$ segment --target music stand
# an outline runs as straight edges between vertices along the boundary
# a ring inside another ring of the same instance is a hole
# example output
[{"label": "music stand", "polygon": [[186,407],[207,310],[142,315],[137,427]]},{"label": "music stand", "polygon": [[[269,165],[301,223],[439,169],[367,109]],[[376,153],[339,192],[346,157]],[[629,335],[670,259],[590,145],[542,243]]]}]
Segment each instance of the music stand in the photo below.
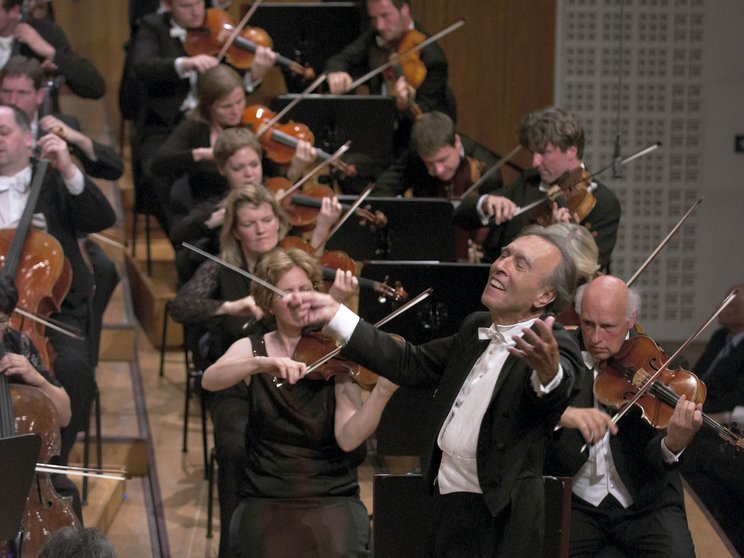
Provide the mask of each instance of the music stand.
[{"label": "music stand", "polygon": [[[327,59],[343,50],[361,34],[363,22],[367,22],[364,9],[359,2],[266,2],[261,4],[251,18],[249,25],[264,29],[273,40],[273,50],[304,65],[309,64],[318,75],[323,71]],[[302,84],[290,78],[288,82],[291,92],[298,92],[303,89]],[[285,70],[285,77],[293,78],[293,75]],[[245,2],[243,12],[248,9],[249,4]],[[325,29],[331,32],[321,32]]]},{"label": "music stand", "polygon": [[[390,281],[400,281],[411,298],[431,286],[434,290],[433,294],[417,306],[396,318],[383,328],[401,335],[407,340],[417,344],[455,333],[466,316],[474,311],[483,309],[480,298],[488,277],[489,266],[485,264],[440,263],[435,265],[419,262],[386,262],[374,261],[365,263],[361,276],[379,281],[389,277]],[[426,424],[434,389],[414,389],[402,387],[391,398],[382,414],[377,430],[377,450],[379,455],[419,455],[423,447],[423,429]],[[367,322],[374,323],[390,312],[386,305],[379,304],[375,293],[360,291],[359,313]]]},{"label": "music stand", "polygon": [[[285,118],[306,124],[312,130],[315,140],[314,145],[331,154],[350,139],[351,145],[348,154],[363,154],[380,166],[389,164],[393,153],[393,138],[396,110],[393,98],[376,95],[320,95],[312,94],[307,96],[290,110]],[[271,110],[279,112],[298,95],[289,94],[276,97],[271,103]]]},{"label": "music stand", "polygon": [[[327,250],[342,250],[358,261],[373,260],[392,260],[442,262],[451,262],[455,261],[454,242],[453,206],[450,201],[438,198],[418,198],[372,197],[367,199],[363,205],[383,212],[389,221],[385,230],[373,233],[366,227],[359,226],[359,220],[351,217],[327,243]],[[339,196],[340,202],[350,204],[356,199],[352,196]]]},{"label": "music stand", "polygon": [[40,449],[41,441],[40,436],[35,434],[22,435],[0,438],[0,469],[2,473],[0,477],[0,492],[3,496],[3,505],[0,509],[0,541],[15,541],[21,529],[22,519],[30,489]]}]

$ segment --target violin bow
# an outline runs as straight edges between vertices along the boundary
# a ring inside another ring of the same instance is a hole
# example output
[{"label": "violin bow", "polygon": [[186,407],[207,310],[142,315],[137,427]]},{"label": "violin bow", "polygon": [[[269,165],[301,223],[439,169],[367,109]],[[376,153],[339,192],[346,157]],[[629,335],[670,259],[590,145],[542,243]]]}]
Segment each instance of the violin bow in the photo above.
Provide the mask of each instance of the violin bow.
[{"label": "violin bow", "polygon": [[481,176],[481,177],[466,190],[462,194],[458,200],[462,201],[465,199],[474,191],[489,177],[504,166],[508,162],[522,149],[522,145],[518,145],[498,161],[484,173]]},{"label": "violin bow", "polygon": [[[430,287],[374,324],[374,328],[379,328],[396,317],[405,312],[430,296],[433,292],[433,288]],[[344,347],[338,347],[308,366],[305,374],[308,374],[324,364],[339,354]]]},{"label": "violin bow", "polygon": [[671,363],[690,345],[709,324],[713,322],[728,304],[735,298],[738,293],[738,289],[733,289],[723,300],[717,309],[711,315],[675,352],[645,383],[628,403],[626,406],[613,416],[612,423],[616,424],[626,413],[651,387],[662,372],[666,370]]},{"label": "violin bow", "polygon": [[60,322],[54,323],[38,316],[33,313],[16,306],[13,312],[23,317],[39,323],[49,328],[65,335],[71,338],[82,341],[85,340],[85,337],[66,328],[66,324],[61,324]]},{"label": "violin bow", "polygon": [[702,203],[704,198],[700,198],[693,203],[693,204],[666,236],[642,264],[629,280],[626,283],[629,288],[641,274],[650,264],[688,218],[697,208]]},{"label": "violin bow", "polygon": [[279,202],[292,193],[299,189],[301,186],[325,167],[334,163],[351,147],[351,141],[348,141],[329,157],[323,160],[309,172],[296,182],[284,192],[276,196],[276,200]]},{"label": "violin bow", "polygon": [[437,33],[429,37],[420,43],[401,53],[393,53],[385,63],[370,71],[351,83],[349,87],[350,91],[394,65],[399,63],[400,59],[420,50],[464,25],[466,20],[460,19]]},{"label": "violin bow", "polygon": [[235,27],[230,35],[221,48],[217,56],[217,60],[221,63],[227,52],[232,45],[234,41],[241,32],[257,9],[261,4],[263,0],[254,0],[249,10],[245,14],[238,24]]},{"label": "violin bow", "polygon": [[[619,165],[623,166],[634,160],[647,154],[659,148],[662,144],[659,140],[621,160]],[[550,197],[546,195],[545,198],[538,200],[518,209],[514,214],[512,218],[532,209],[547,201]],[[579,185],[583,182],[591,181],[597,176],[603,173],[613,167],[613,163],[610,164],[593,173],[588,174],[586,177],[578,181],[575,185]],[[593,190],[590,185],[588,189]]]},{"label": "violin bow", "polygon": [[291,293],[280,289],[268,282],[245,270],[201,249],[187,242],[182,242],[182,246],[195,252],[237,273],[254,281],[282,297],[283,297]]},{"label": "violin bow", "polygon": [[[320,244],[320,247],[327,242],[341,227],[371,193],[375,186],[375,183],[369,183],[367,187],[363,190],[354,202],[344,214],[339,219],[327,234],[326,236]],[[311,245],[312,250],[317,250],[318,247]]]},{"label": "violin bow", "polygon": [[256,138],[260,138],[265,132],[273,127],[276,123],[302,100],[305,98],[328,78],[326,73],[321,73],[311,84],[289,103],[271,119],[263,123],[256,133]]}]

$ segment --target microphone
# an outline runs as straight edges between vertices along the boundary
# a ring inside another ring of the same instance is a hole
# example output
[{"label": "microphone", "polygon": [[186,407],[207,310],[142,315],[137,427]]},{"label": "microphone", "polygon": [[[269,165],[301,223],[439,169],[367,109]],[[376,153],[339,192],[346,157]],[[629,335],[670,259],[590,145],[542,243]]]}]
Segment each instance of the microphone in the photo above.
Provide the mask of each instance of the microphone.
[{"label": "microphone", "polygon": [[612,170],[613,178],[617,179],[622,178],[622,159],[620,151],[620,134],[617,134],[616,136],[613,154],[612,166]]}]

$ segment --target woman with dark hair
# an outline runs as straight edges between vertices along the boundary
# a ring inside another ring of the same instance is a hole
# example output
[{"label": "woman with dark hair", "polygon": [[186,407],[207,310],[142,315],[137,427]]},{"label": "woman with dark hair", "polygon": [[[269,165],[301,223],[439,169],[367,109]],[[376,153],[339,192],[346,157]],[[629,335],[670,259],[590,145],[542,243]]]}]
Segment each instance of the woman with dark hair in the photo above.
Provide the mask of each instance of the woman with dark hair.
[{"label": "woman with dark hair", "polygon": [[[359,557],[368,555],[370,529],[368,513],[360,499],[356,471],[359,456],[353,453],[375,430],[385,405],[398,386],[381,378],[363,405],[360,387],[347,375],[337,375],[326,381],[303,379],[307,366],[293,358],[303,333],[303,326],[293,315],[288,300],[254,281],[251,290],[259,309],[275,324],[276,330],[236,341],[219,360],[205,371],[202,384],[207,390],[221,390],[239,383],[247,390],[249,403],[249,424],[245,432],[247,459],[241,490],[242,499],[231,520],[230,545],[235,556],[260,556],[265,558],[287,556]],[[256,276],[283,291],[293,293],[321,289],[321,272],[316,260],[300,250],[275,250],[260,261],[256,269]]]}]

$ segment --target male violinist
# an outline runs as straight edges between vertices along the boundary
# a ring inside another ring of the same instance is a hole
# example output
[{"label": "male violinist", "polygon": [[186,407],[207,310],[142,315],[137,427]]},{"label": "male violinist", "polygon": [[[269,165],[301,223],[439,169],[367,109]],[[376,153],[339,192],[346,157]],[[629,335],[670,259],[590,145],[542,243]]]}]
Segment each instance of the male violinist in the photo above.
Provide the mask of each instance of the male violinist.
[{"label": "male violinist", "polygon": [[290,302],[307,323],[328,323],[324,330],[346,346],[341,354],[404,386],[436,388],[422,452],[422,473],[427,490],[435,494],[433,556],[446,557],[538,556],[542,554],[544,499],[542,476],[543,458],[549,436],[567,403],[580,358],[577,343],[548,313],[561,310],[571,299],[576,281],[576,267],[563,246],[562,237],[546,226],[515,239],[492,265],[481,300],[489,311],[468,315],[457,333],[416,346],[402,342],[358,319],[352,312],[323,293],[297,293]]},{"label": "male violinist", "polygon": [[[585,366],[578,374],[570,405],[563,413],[548,452],[545,470],[547,474],[573,477],[569,556],[575,557],[595,557],[606,547],[615,547],[628,556],[655,556],[673,558],[694,557],[694,549],[686,518],[681,481],[678,466],[682,454],[702,425],[702,405],[687,401],[684,395],[680,397],[666,431],[656,429],[643,420],[637,408],[630,411],[614,425],[610,415],[593,396],[593,387],[599,364],[615,356],[629,337],[637,316],[640,296],[621,280],[605,274],[578,288],[575,304],[580,316],[580,327],[577,331]],[[584,444],[588,444],[588,451],[580,451]]]},{"label": "male violinist", "polygon": [[[390,53],[395,51],[397,46],[409,30],[418,30],[418,25],[414,22],[410,4],[407,0],[367,0],[365,5],[372,25],[341,52],[328,59],[325,70],[328,75],[328,83],[331,94],[347,93],[353,81],[351,71],[359,71],[360,75],[376,68],[385,63]],[[395,152],[400,155],[407,145],[414,117],[412,110],[414,104],[424,113],[436,110],[447,113],[453,120],[457,117],[454,97],[448,86],[448,63],[443,50],[434,42],[419,51],[420,59],[426,70],[426,77],[416,89],[402,75],[391,85],[387,85],[382,74],[371,78],[368,84],[371,93],[393,95],[398,112],[398,127],[395,140]]]},{"label": "male violinist", "polygon": [[[39,139],[40,157],[50,160],[51,166],[43,181],[40,196],[35,208],[33,224],[58,240],[72,268],[72,280],[70,289],[61,306],[61,311],[51,316],[87,337],[91,318],[90,300],[94,284],[93,276],[79,249],[78,235],[104,230],[115,223],[116,215],[106,198],[96,185],[79,170],[71,160],[67,144],[56,135],[49,134]],[[27,116],[23,111],[13,106],[0,105],[0,229],[16,228],[27,204],[34,165],[31,156],[33,141]],[[54,361],[54,373],[71,398],[72,411],[71,423],[62,430],[60,463],[65,465],[77,433],[83,430],[85,418],[88,414],[95,387],[94,373],[86,341],[71,338],[47,328],[47,335],[57,356]]]},{"label": "male violinist", "polygon": [[[413,125],[411,133],[411,147],[404,158],[395,162],[380,174],[375,182],[374,196],[402,196],[406,189],[411,188],[414,197],[439,197],[456,198],[466,189],[479,178],[481,174],[498,162],[496,157],[488,150],[470,139],[457,133],[452,119],[447,115],[438,111],[432,111],[421,115]],[[500,189],[503,185],[500,172],[496,172],[480,185],[478,191],[484,193]]]},{"label": "male violinist", "polygon": [[[540,199],[545,199],[550,186],[570,173],[579,171],[583,168],[584,132],[583,126],[576,115],[560,107],[551,107],[529,114],[521,121],[518,132],[519,144],[533,153],[532,162],[533,168],[529,169],[513,183],[497,194],[487,193],[478,198],[466,199],[455,211],[455,224],[469,230],[490,226],[490,230],[483,246],[484,261],[493,261],[504,247],[533,219],[529,211],[515,216],[518,209]],[[596,180],[592,180],[592,194],[596,201],[594,208],[581,218],[552,202],[552,222],[562,222],[575,221],[589,228],[596,240],[599,250],[599,264],[605,271],[609,268],[611,256],[616,242],[621,210],[618,199],[610,189]]]}]

